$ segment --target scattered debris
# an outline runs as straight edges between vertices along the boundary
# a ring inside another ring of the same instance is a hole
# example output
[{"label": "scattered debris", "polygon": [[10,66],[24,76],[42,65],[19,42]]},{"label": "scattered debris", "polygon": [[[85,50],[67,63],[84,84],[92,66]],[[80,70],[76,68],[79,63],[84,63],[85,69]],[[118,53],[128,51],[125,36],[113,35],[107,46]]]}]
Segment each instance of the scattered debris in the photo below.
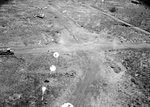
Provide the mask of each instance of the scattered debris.
[{"label": "scattered debris", "polygon": [[45,14],[41,14],[34,16],[42,19],[45,17]]},{"label": "scattered debris", "polygon": [[68,10],[65,10],[61,12],[65,13],[68,12],[66,11]]},{"label": "scattered debris", "polygon": [[[97,10],[101,13],[119,22],[125,24],[125,25],[130,27],[136,30],[146,34],[149,35],[150,35],[150,32],[147,31],[141,28],[135,26],[123,20],[112,15],[108,13],[107,13],[103,10],[98,9],[92,6],[92,8],[96,9]],[[89,8],[91,8],[90,6]]]},{"label": "scattered debris", "polygon": [[52,37],[51,41],[54,42],[54,39]]},{"label": "scattered debris", "polygon": [[61,105],[61,107],[75,107],[70,103],[63,103],[65,104]]},{"label": "scattered debris", "polygon": [[43,7],[43,9],[47,9],[49,7],[45,6],[47,7]]},{"label": "scattered debris", "polygon": [[139,4],[143,4],[138,0],[131,0],[131,3],[138,5]]},{"label": "scattered debris", "polygon": [[111,12],[116,12],[117,10],[117,8],[116,7],[112,7],[108,10]]},{"label": "scattered debris", "polygon": [[9,48],[0,48],[0,55],[14,55],[14,51]]},{"label": "scattered debris", "polygon": [[[128,20],[128,12],[130,17],[134,16],[133,20],[138,19],[135,23],[139,22],[143,24],[147,24],[148,21],[143,21],[143,18],[138,18],[144,15],[144,12],[136,18],[136,15],[132,14],[134,11],[129,12],[126,10],[131,10],[138,7],[130,3],[125,4],[109,0],[100,2],[96,0],[86,1],[85,6],[82,6],[82,2],[76,3],[65,0],[60,2],[50,0],[50,1],[45,0],[41,2],[40,0],[34,1],[13,4],[12,3],[2,6],[2,15],[4,20],[0,21],[2,24],[1,46],[9,46],[13,47],[16,55],[7,56],[13,51],[9,48],[0,49],[0,74],[1,88],[0,107],[8,106],[11,107],[23,107],[30,106],[28,107],[45,106],[50,107],[59,105],[59,107],[72,107],[76,106],[78,107],[85,106],[110,107],[114,106],[118,107],[123,106],[148,106],[149,103],[146,98],[150,100],[149,85],[148,81],[149,77],[149,49],[147,49],[145,56],[141,59],[143,53],[145,53],[141,47],[138,51],[142,51],[139,55],[134,46],[137,47],[143,45],[136,41],[140,41],[145,40],[146,43],[149,36],[148,36],[131,29],[132,27],[137,30],[150,34],[150,33],[134,25]],[[62,46],[63,48],[61,52],[65,52],[65,56],[58,61],[54,58],[62,57],[59,50]],[[70,96],[73,102],[62,102]],[[86,8],[87,6],[94,7],[100,10],[99,11],[93,10],[95,9]],[[105,66],[105,61],[108,61],[113,65]],[[48,9],[43,11],[39,7],[45,6],[49,6],[42,9]],[[137,0],[132,0],[133,4],[138,4]],[[131,44],[127,39],[135,41]],[[111,13],[107,10],[103,11],[103,9],[110,9]],[[60,73],[55,71],[61,68]],[[53,52],[54,48],[59,52]],[[112,60],[114,61],[109,60],[109,54]],[[145,25],[144,25],[144,29],[148,29]],[[145,44],[148,48],[149,44],[144,43]],[[49,54],[45,53],[48,49]],[[39,52],[43,50],[43,54]],[[89,13],[84,10],[89,10]],[[81,23],[82,28],[79,27]],[[126,41],[122,43],[119,41]],[[129,5],[128,9],[125,8]],[[139,36],[135,36],[139,33]],[[89,42],[97,40],[95,42]],[[140,57],[136,57],[137,54]],[[22,93],[20,94],[14,94],[16,93]],[[48,73],[47,70],[47,65],[48,67]],[[88,47],[93,47],[92,49]]]},{"label": "scattered debris", "polygon": [[21,98],[21,94],[14,94],[13,96],[9,96],[9,99],[14,101],[20,99]]},{"label": "scattered debris", "polygon": [[55,65],[51,65],[50,67],[50,71],[54,72],[55,70],[56,72],[56,66]]},{"label": "scattered debris", "polygon": [[51,81],[47,80],[44,80],[44,83],[49,83]]}]

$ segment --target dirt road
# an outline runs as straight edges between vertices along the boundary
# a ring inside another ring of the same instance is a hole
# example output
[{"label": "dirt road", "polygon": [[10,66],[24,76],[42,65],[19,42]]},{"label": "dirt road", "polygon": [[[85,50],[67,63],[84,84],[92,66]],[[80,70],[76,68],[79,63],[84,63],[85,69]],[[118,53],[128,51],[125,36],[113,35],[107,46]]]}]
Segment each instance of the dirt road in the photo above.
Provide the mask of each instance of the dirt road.
[{"label": "dirt road", "polygon": [[95,78],[95,76],[96,76],[99,71],[100,73],[100,63],[95,60],[91,59],[87,59],[87,58],[83,61],[86,61],[85,65],[82,65],[86,67],[85,68],[83,72],[85,72],[84,76],[85,74],[85,76],[83,80],[77,84],[77,88],[76,89],[74,93],[73,91],[73,97],[74,97],[73,99],[68,102],[70,102],[76,107],[83,107],[84,100],[86,96],[85,95],[85,90],[87,89],[88,85],[90,85]]},{"label": "dirt road", "polygon": [[119,49],[126,49],[130,48],[133,49],[131,48],[135,49],[146,48],[150,48],[150,44],[115,44],[112,42],[107,42],[103,43],[91,43],[81,44],[65,45],[53,45],[45,47],[37,47],[21,48],[10,48],[15,51],[13,52],[16,54],[24,54],[31,53],[35,54],[38,53],[44,53],[50,51],[67,51],[65,52],[69,51],[67,52],[76,51],[84,50],[87,51],[85,50],[98,51],[102,51],[116,49],[116,50]]},{"label": "dirt road", "polygon": [[[115,63],[113,67],[104,68],[103,65],[104,65],[103,60],[105,60],[105,55],[100,56],[100,54],[108,50],[123,50],[132,48],[133,49],[141,49],[146,48],[150,49],[150,44],[146,41],[150,41],[149,36],[150,33],[146,31],[132,25],[115,17],[108,13],[102,11],[89,5],[84,5],[73,3],[69,3],[69,7],[67,3],[60,0],[55,0],[51,0],[55,3],[49,3],[50,0],[31,0],[27,1],[24,5],[25,11],[20,11],[23,10],[22,2],[19,9],[20,13],[18,12],[16,16],[14,15],[11,20],[15,20],[20,26],[16,29],[17,23],[15,26],[14,22],[11,27],[6,30],[2,34],[2,39],[6,40],[5,39],[5,35],[10,35],[11,39],[9,40],[11,45],[11,41],[13,45],[9,47],[12,51],[13,49],[16,56],[22,54],[22,55],[29,54],[39,54],[39,56],[52,51],[62,52],[71,54],[70,53],[74,52],[81,60],[80,64],[77,64],[77,69],[79,66],[82,75],[78,76],[74,76],[72,80],[76,85],[76,89],[70,91],[68,87],[66,87],[71,93],[71,95],[62,100],[71,103],[76,107],[83,107],[87,104],[84,104],[84,100],[86,97],[85,92],[88,87],[95,79],[98,73],[105,76],[109,79],[109,76],[113,80],[115,73],[113,70],[116,64],[119,70],[124,72],[126,70],[122,63],[115,60],[114,57],[110,57],[109,61]],[[16,39],[12,42],[14,35],[17,35],[20,41],[19,43]],[[47,107],[51,105],[51,100],[48,99]],[[60,94],[59,98],[56,95],[56,100],[63,97]],[[15,43],[22,44],[21,46],[14,45]],[[49,73],[49,69],[47,72],[40,71],[45,74]],[[138,39],[138,32],[142,32]],[[31,6],[26,9],[26,7],[29,3]],[[37,65],[43,64],[41,60]],[[8,33],[10,28],[15,30],[10,30],[10,33]],[[72,84],[68,84],[72,89]],[[34,40],[34,39],[38,38],[36,42]],[[88,14],[87,10],[91,11]],[[95,107],[101,107],[99,106],[92,106]],[[22,29],[18,28],[22,26]],[[144,38],[148,37],[148,40]],[[79,81],[75,81],[78,79],[79,77]],[[33,72],[31,71],[25,71],[28,72]],[[31,26],[29,28],[26,26]],[[56,40],[54,43],[54,38]],[[108,97],[105,92],[106,97]],[[56,105],[52,107],[57,107]],[[107,73],[104,72],[108,72],[108,76]],[[87,16],[84,15],[87,14]]]}]

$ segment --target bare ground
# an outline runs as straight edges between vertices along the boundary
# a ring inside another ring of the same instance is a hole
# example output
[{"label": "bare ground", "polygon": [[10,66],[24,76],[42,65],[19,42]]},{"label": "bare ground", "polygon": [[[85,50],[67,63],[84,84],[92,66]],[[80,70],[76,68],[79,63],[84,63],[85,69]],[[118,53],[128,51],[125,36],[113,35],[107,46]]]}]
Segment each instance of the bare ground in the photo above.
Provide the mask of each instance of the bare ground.
[{"label": "bare ground", "polygon": [[[133,0],[90,0],[29,0],[14,0],[0,4],[0,44],[1,48],[0,65],[0,107],[60,107],[63,103],[68,102],[72,103],[76,107],[150,107],[150,95],[149,76],[150,58],[149,54],[150,50],[150,35],[149,30],[150,26],[149,11],[150,11],[148,7]],[[8,47],[14,51],[14,55],[1,55],[3,54],[2,50],[4,50]],[[57,69],[53,73],[48,69],[51,65],[55,65]],[[59,52],[61,56],[57,59],[52,56],[55,51]],[[46,85],[47,89],[44,95],[42,95],[41,87]]]}]

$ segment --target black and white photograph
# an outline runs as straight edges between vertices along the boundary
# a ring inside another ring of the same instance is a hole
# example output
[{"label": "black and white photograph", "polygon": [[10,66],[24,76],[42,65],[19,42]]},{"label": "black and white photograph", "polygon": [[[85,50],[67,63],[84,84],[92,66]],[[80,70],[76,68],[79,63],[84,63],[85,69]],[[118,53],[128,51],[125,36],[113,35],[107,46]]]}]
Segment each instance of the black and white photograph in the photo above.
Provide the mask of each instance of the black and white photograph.
[{"label": "black and white photograph", "polygon": [[0,107],[150,107],[150,0],[0,0]]}]

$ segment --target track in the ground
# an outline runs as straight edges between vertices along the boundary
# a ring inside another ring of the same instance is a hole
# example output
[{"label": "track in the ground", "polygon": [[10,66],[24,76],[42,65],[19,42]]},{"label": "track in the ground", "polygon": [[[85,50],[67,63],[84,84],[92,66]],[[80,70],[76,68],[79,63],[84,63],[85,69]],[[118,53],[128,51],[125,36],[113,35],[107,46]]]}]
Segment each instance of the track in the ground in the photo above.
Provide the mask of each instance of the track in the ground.
[{"label": "track in the ground", "polygon": [[[100,68],[101,64],[99,59],[99,61],[96,60],[98,59],[97,57],[93,58],[89,58],[95,56],[86,55],[86,53],[84,53],[84,51],[88,52],[90,51],[96,54],[98,52],[104,51],[106,50],[110,50],[114,49],[115,50],[119,49],[136,48],[149,48],[150,46],[150,44],[124,44],[120,43],[110,42],[105,39],[98,38],[100,39],[93,42],[82,43],[81,44],[79,39],[79,43],[71,44],[71,42],[68,46],[68,44],[63,45],[63,44],[47,46],[45,47],[31,47],[27,48],[19,47],[18,48],[12,47],[12,50],[13,48],[15,54],[26,54],[30,53],[34,54],[45,53],[49,51],[65,51],[69,52],[74,51],[83,51],[83,53],[81,53],[85,55],[83,58],[81,55],[81,58],[85,61],[85,65],[84,65],[86,69],[84,69],[85,71],[85,76],[83,80],[77,84],[77,88],[76,89],[74,93],[73,91],[73,99],[69,101],[75,105],[75,107],[79,107],[81,106],[85,96],[84,93],[89,84],[93,81],[98,72],[100,72]],[[73,32],[72,35],[76,34],[76,30],[78,33],[81,34],[87,34],[92,35],[92,33],[86,32],[82,32],[87,30],[83,30],[83,28],[80,28],[76,25],[77,26],[73,26],[69,23],[74,23],[73,21],[68,18],[67,18],[61,14],[57,8],[51,7],[48,8],[63,19],[58,21],[63,23],[60,23],[67,28],[70,32]],[[74,37],[74,39],[78,38],[79,37]],[[78,28],[77,30],[74,29],[77,28]],[[73,31],[71,30],[75,30]],[[95,35],[94,33],[93,35]]]}]

